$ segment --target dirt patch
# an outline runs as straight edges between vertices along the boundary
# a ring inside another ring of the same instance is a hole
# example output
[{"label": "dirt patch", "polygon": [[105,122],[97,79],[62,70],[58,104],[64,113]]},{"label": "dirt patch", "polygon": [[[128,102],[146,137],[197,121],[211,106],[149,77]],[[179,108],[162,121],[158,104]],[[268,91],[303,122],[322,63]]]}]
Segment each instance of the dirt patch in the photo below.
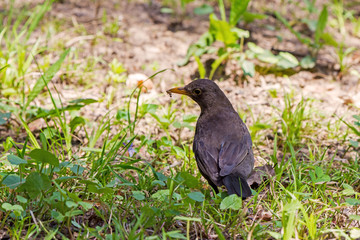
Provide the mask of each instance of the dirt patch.
[{"label": "dirt patch", "polygon": [[[98,119],[106,114],[109,110],[121,108],[128,99],[126,94],[127,88],[124,83],[109,83],[106,79],[111,61],[116,58],[127,70],[127,74],[140,73],[150,76],[161,69],[172,69],[157,75],[153,80],[153,90],[142,94],[140,101],[166,105],[172,100],[164,93],[169,87],[190,82],[198,67],[193,61],[181,68],[176,64],[185,57],[188,46],[196,41],[208,29],[208,17],[191,14],[196,3],[189,5],[187,11],[191,16],[185,16],[180,19],[169,14],[160,14],[160,4],[152,0],[152,4],[126,1],[81,1],[67,0],[54,3],[52,9],[47,15],[44,21],[57,22],[59,31],[48,39],[49,48],[57,49],[59,45],[76,49],[78,56],[70,59],[72,65],[81,66],[77,69],[58,74],[50,87],[59,91],[64,103],[77,98],[86,98],[90,96],[101,101],[82,109],[84,116],[90,119]],[[360,106],[359,77],[351,74],[341,75],[337,69],[333,50],[326,47],[320,51],[317,67],[310,71],[298,71],[289,76],[272,74],[261,75],[257,73],[253,78],[247,77],[246,81],[235,82],[242,74],[240,67],[230,62],[225,72],[227,79],[219,83],[235,107],[246,114],[255,116],[246,118],[247,126],[252,125],[256,119],[269,123],[273,117],[280,114],[277,110],[284,107],[283,97],[286,92],[293,92],[297,103],[302,97],[313,101],[314,110],[319,113],[312,117],[324,116],[318,119],[324,122],[331,122],[332,116],[337,115],[349,120],[351,115],[357,112]],[[271,16],[264,20],[259,20],[242,27],[250,31],[251,35],[250,39],[265,49],[274,50],[289,51],[298,56],[307,55],[307,49],[284,27],[279,27],[276,31],[267,29],[269,25],[280,26],[278,22]],[[139,126],[138,131],[142,133],[149,131],[155,133],[159,132],[153,129],[151,120],[144,120]],[[351,68],[360,72],[360,53],[358,49],[351,57]],[[34,102],[39,106],[51,106],[51,100],[38,99]],[[351,35],[349,45],[359,47],[359,39]],[[88,70],[83,66],[85,61],[96,61],[92,70]],[[199,113],[199,109],[192,103],[186,113]],[[104,30],[104,26],[113,22],[116,27],[114,31]],[[43,33],[39,28],[30,42],[38,37],[43,38]],[[256,12],[260,11],[258,3],[252,2],[251,9]],[[30,77],[26,80],[32,85],[38,77]],[[110,103],[106,101],[110,95],[114,95]],[[191,132],[182,137],[191,138]],[[9,134],[2,130],[2,136]],[[277,41],[280,35],[283,42]],[[276,92],[275,98],[270,92]],[[215,56],[208,55],[208,59]],[[262,1],[262,5],[268,6]],[[104,23],[105,14],[107,18]]]}]

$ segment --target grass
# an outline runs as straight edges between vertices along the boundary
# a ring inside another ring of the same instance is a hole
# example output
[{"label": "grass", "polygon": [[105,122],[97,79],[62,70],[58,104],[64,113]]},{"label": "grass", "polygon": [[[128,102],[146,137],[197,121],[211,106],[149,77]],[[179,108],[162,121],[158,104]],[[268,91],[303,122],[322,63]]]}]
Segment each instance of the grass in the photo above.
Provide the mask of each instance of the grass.
[{"label": "grass", "polygon": [[[18,12],[10,5],[2,19],[8,19],[0,29],[3,34],[1,58],[6,60],[0,68],[1,80],[0,127],[13,130],[16,134],[9,136],[0,136],[0,233],[13,239],[43,238],[84,239],[209,239],[324,239],[333,238],[356,239],[360,234],[360,212],[359,115],[355,115],[352,120],[345,120],[341,117],[319,117],[318,113],[326,115],[312,105],[312,100],[301,98],[293,92],[285,93],[281,105],[273,106],[274,114],[270,116],[255,113],[249,105],[246,112],[239,109],[251,132],[255,147],[266,147],[270,152],[258,152],[274,169],[275,174],[259,182],[252,198],[244,200],[234,195],[228,197],[224,191],[216,195],[200,176],[191,148],[196,116],[183,111],[184,107],[191,108],[193,103],[186,98],[173,100],[168,104],[161,104],[156,101],[140,102],[142,92],[140,88],[124,90],[122,101],[114,110],[115,94],[110,97],[65,100],[53,81],[54,76],[64,79],[71,76],[82,80],[77,87],[85,85],[85,89],[93,84],[89,76],[101,63],[105,68],[104,80],[115,89],[125,89],[126,70],[122,63],[115,59],[105,65],[100,56],[91,56],[82,63],[77,47],[53,50],[39,42],[31,48],[29,42],[35,30],[42,27],[41,18],[50,10],[52,2],[46,2],[33,9],[28,9]],[[103,25],[104,36],[118,38],[117,32],[122,30],[115,21]],[[101,100],[109,110],[96,119],[91,119],[85,113],[97,107]],[[42,71],[43,75],[30,84],[25,77],[36,71]],[[32,131],[31,124],[40,118],[45,126]],[[317,139],[316,134],[326,130],[326,139]],[[150,125],[150,132],[139,130]],[[346,151],[334,145],[336,140]],[[50,59],[48,52],[58,57]],[[24,138],[19,137],[21,132],[27,133]],[[35,104],[41,102],[47,100],[47,104]],[[74,32],[80,27],[74,26]]]}]

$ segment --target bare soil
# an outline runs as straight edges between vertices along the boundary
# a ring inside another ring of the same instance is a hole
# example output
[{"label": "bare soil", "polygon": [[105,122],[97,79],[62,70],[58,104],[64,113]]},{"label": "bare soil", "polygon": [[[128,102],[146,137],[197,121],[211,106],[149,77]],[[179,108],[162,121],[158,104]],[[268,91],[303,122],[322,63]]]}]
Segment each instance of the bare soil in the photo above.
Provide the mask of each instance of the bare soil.
[{"label": "bare soil", "polygon": [[[128,75],[140,73],[149,76],[160,70],[170,69],[153,77],[150,90],[141,95],[141,102],[157,103],[162,105],[170,103],[171,99],[165,92],[171,86],[187,84],[196,75],[197,65],[193,60],[186,66],[180,67],[176,64],[185,57],[188,46],[196,41],[208,29],[208,17],[194,15],[192,9],[200,4],[196,2],[187,6],[186,15],[161,14],[160,1],[89,1],[63,0],[54,3],[52,8],[43,21],[44,27],[51,27],[50,22],[56,22],[58,30],[54,35],[45,39],[42,29],[38,29],[34,35],[32,41],[41,38],[49,43],[49,51],[65,46],[78,49],[79,55],[69,60],[67,64],[79,66],[71,71],[60,72],[53,81],[52,89],[56,88],[64,103],[74,99],[91,97],[100,101],[83,109],[83,114],[90,119],[97,120],[103,116],[110,110],[121,108],[127,100],[125,92],[135,86],[131,83],[110,83],[105,80],[109,69],[109,64],[114,58],[125,65]],[[309,71],[298,69],[287,75],[283,73],[258,73],[253,77],[242,78],[242,71],[236,63],[230,62],[220,79],[215,79],[237,109],[246,115],[246,125],[251,125],[256,121],[273,124],[273,119],[282,113],[276,109],[284,109],[283,97],[286,92],[293,92],[296,104],[301,98],[310,99],[313,113],[311,116],[326,124],[334,124],[338,120],[337,116],[350,120],[352,115],[359,112],[360,104],[360,96],[359,77],[350,73],[352,69],[360,72],[360,38],[349,33],[347,45],[358,48],[347,61],[351,67],[346,74],[340,73],[334,50],[328,46],[320,50],[317,66]],[[263,48],[275,51],[288,51],[299,57],[304,56],[308,53],[307,48],[302,44],[271,15],[266,19],[239,26],[250,31],[252,37],[247,41],[252,41]],[[251,12],[266,12],[280,5],[280,10],[286,13],[287,9],[277,0],[272,1],[252,1],[250,7]],[[26,133],[14,132],[14,126],[0,126],[0,141],[4,141],[8,135],[22,140]],[[136,130],[140,133],[162,134],[152,126],[156,123],[145,119]],[[114,35],[104,33],[103,17],[106,12],[107,22],[116,21],[120,27]],[[311,137],[317,142],[324,141],[334,144],[329,137],[326,129],[322,128]],[[95,58],[102,59],[90,70],[84,68],[85,62]],[[39,98],[34,102],[39,106],[51,106],[50,100]],[[193,103],[189,108],[185,109],[186,113],[198,113],[199,109]],[[38,121],[31,126],[33,130],[44,127],[44,122]],[[30,76],[26,81],[32,87],[38,76]],[[106,101],[112,93],[114,97],[109,107]],[[184,132],[184,138],[191,138],[192,132]],[[214,58],[214,55],[206,55],[204,60]],[[276,26],[276,30],[269,30],[268,25]],[[58,57],[54,55],[50,62],[55,62]],[[40,64],[44,61],[41,56],[37,56]],[[276,91],[276,97],[270,95],[270,91]],[[271,141],[265,148],[270,151]],[[180,108],[180,97],[174,97],[178,102]],[[265,133],[261,142],[266,143]],[[290,10],[286,17],[291,18]],[[278,41],[280,35],[283,42]],[[21,5],[23,1],[15,3]]]}]

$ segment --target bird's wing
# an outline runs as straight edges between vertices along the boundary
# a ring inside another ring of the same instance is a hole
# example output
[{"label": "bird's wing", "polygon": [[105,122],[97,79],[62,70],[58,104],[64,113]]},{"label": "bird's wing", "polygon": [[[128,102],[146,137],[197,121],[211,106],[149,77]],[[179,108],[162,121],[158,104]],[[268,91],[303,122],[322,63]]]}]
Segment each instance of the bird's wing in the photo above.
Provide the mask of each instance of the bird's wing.
[{"label": "bird's wing", "polygon": [[218,153],[214,152],[207,148],[203,141],[199,140],[201,141],[194,141],[193,149],[197,163],[201,173],[204,175],[205,174],[207,178],[211,179],[214,184],[218,181],[219,175],[219,168],[216,160],[218,156]]},{"label": "bird's wing", "polygon": [[225,176],[230,174],[235,170],[237,166],[241,164],[249,153],[249,152],[251,148],[251,140],[250,138],[250,142],[248,138],[251,136],[246,136],[246,135],[242,137],[240,141],[236,141],[232,140],[228,141],[225,140],[221,145],[221,148],[219,154],[219,158],[220,176]]}]

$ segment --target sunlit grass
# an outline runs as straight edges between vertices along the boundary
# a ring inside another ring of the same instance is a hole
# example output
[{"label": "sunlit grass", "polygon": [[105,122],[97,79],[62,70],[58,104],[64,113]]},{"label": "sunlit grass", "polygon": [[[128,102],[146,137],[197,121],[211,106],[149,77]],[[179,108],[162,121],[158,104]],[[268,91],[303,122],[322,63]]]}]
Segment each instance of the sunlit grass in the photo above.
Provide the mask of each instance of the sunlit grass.
[{"label": "sunlit grass", "polygon": [[[253,190],[254,196],[245,200],[234,196],[227,196],[224,188],[216,195],[199,173],[192,151],[192,137],[197,116],[183,110],[194,105],[186,98],[173,99],[162,105],[157,100],[140,102],[142,92],[139,88],[125,89],[127,68],[116,58],[105,65],[101,56],[90,56],[86,59],[80,58],[81,49],[74,47],[66,48],[65,44],[59,44],[53,58],[46,54],[40,56],[40,43],[36,43],[31,47],[26,43],[35,29],[42,27],[40,20],[49,7],[46,3],[30,11],[25,10],[11,23],[2,26],[0,43],[7,47],[1,50],[0,76],[1,80],[0,124],[19,133],[26,132],[26,138],[22,142],[15,136],[1,136],[0,151],[0,228],[12,239],[40,238],[157,239],[265,239],[271,237],[277,239],[316,239],[339,238],[350,239],[359,236],[360,176],[359,157],[360,117],[356,114],[350,122],[338,117],[328,116],[312,105],[313,100],[302,98],[295,92],[284,93],[283,106],[273,105],[272,116],[254,112],[250,105],[238,111],[247,124],[256,147],[261,146],[267,148],[268,152],[263,152],[257,147],[255,152],[274,169],[275,175],[263,178]],[[74,87],[90,88],[96,84],[91,79],[94,69],[103,64],[104,82],[118,90],[123,90],[123,102],[115,107],[115,94],[98,99],[88,98],[69,101],[64,100],[61,93],[52,83],[52,78],[62,70],[61,79],[69,78]],[[104,101],[107,108],[96,120],[88,118],[82,114],[100,101]],[[120,27],[115,20],[105,23],[107,19],[104,13],[103,31],[106,36],[116,38]],[[33,71],[44,72],[32,85],[22,79]],[[46,126],[33,132],[28,125],[37,119],[42,119]],[[46,109],[34,103],[37,98],[48,99],[50,103]],[[73,30],[79,34],[88,34],[82,25],[76,25]],[[151,132],[140,131],[142,127],[151,123]],[[325,139],[318,139],[317,134],[326,130]],[[54,21],[54,32],[62,28]],[[278,93],[271,91],[274,99]]]}]

